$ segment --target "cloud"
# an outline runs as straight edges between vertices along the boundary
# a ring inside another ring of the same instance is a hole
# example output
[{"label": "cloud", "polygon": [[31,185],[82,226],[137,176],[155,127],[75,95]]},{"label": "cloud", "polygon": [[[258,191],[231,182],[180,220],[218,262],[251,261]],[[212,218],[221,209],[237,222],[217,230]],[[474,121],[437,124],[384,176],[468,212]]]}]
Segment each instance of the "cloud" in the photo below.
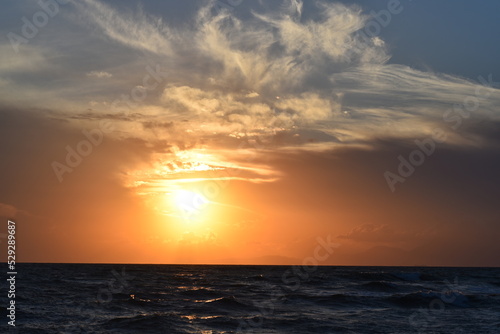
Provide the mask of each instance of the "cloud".
[{"label": "cloud", "polygon": [[252,89],[259,93],[304,91],[304,82],[317,88],[327,81],[327,75],[357,64],[368,62],[382,63],[388,59],[385,50],[368,39],[361,38],[358,32],[363,26],[367,19],[358,7],[348,6],[340,4],[322,4],[321,13],[315,20],[302,20],[302,2],[294,1],[283,11],[263,14],[254,12],[253,19],[242,20],[226,12],[222,12],[214,16],[209,7],[202,8],[198,15],[195,37],[197,52],[205,62],[218,64],[223,72],[218,77],[239,87]]},{"label": "cloud", "polygon": [[[89,240],[95,240],[95,229],[105,229],[104,238],[119,240],[120,231],[134,236],[134,240],[151,236],[149,211],[142,210],[134,193],[163,193],[173,184],[188,187],[192,184],[174,182],[206,182],[212,180],[217,184],[228,185],[221,197],[236,194],[255,194],[260,208],[270,216],[269,224],[283,224],[283,233],[294,233],[296,226],[307,226],[307,233],[318,235],[325,232],[345,235],[340,240],[343,246],[352,245],[360,248],[380,245],[403,248],[412,246],[421,247],[399,264],[440,264],[453,263],[474,264],[474,259],[485,265],[499,263],[490,250],[498,248],[495,238],[499,232],[498,189],[499,151],[499,124],[489,124],[486,132],[481,124],[464,128],[464,134],[483,138],[495,144],[478,147],[459,147],[445,145],[404,183],[396,196],[390,192],[383,178],[383,171],[397,168],[395,156],[408,154],[413,149],[411,142],[397,141],[390,138],[375,140],[370,149],[343,145],[335,149],[316,151],[298,147],[284,151],[281,146],[263,149],[194,149],[179,150],[169,142],[156,142],[137,138],[118,140],[108,137],[71,173],[65,175],[64,182],[59,183],[51,167],[52,160],[64,162],[66,145],[74,146],[84,138],[80,129],[71,123],[47,116],[55,113],[47,111],[2,108],[0,114],[1,137],[0,152],[9,157],[0,164],[3,191],[1,203],[33,212],[25,236],[30,242],[25,254],[33,259],[40,259],[39,247],[46,249],[45,257],[58,260],[75,260],[88,249]],[[332,264],[393,264],[383,251],[374,263],[365,252],[356,259],[340,253],[331,259]],[[172,175],[176,168],[189,170],[206,162],[225,169]],[[64,256],[49,246],[56,242],[69,250]],[[145,247],[135,243],[129,247],[135,252]],[[112,244],[98,243],[99,250],[109,248]],[[68,237],[75,234],[82,235],[77,243]],[[173,151],[160,156],[161,148]],[[134,185],[125,183],[131,180],[144,182]],[[256,199],[249,199],[244,205],[251,206]],[[460,262],[463,254],[472,259]],[[172,162],[177,162],[177,166],[167,166]],[[130,174],[140,170],[144,174]],[[37,216],[52,217],[41,220]],[[460,224],[469,227],[457,229]],[[432,231],[438,231],[436,239]]]},{"label": "cloud", "polygon": [[[26,45],[18,58],[7,57],[6,65],[0,68],[2,83],[10,89],[9,100],[16,97],[15,91],[26,91],[22,98],[23,103],[71,110],[92,107],[95,113],[109,114],[112,101],[136,89],[148,72],[137,63],[157,63],[167,75],[165,86],[158,85],[143,101],[131,101],[129,113],[135,115],[133,119],[144,124],[174,124],[170,127],[141,128],[123,120],[117,121],[118,135],[148,140],[190,137],[191,141],[202,142],[217,137],[216,144],[233,143],[235,138],[273,137],[282,132],[280,146],[310,146],[308,141],[294,140],[296,132],[317,133],[325,142],[328,136],[333,144],[369,143],[380,137],[415,138],[428,135],[434,128],[448,125],[442,118],[447,111],[464,102],[473,103],[477,90],[487,94],[478,99],[479,106],[470,119],[495,120],[499,118],[500,91],[494,83],[492,87],[483,87],[472,81],[449,75],[421,71],[402,65],[388,64],[389,50],[380,38],[367,38],[363,31],[370,19],[361,7],[320,1],[316,7],[304,8],[302,1],[285,1],[279,8],[262,11],[263,6],[254,3],[249,13],[242,8],[234,11],[216,10],[216,1],[206,3],[179,24],[172,19],[148,14],[141,8],[115,7],[97,0],[86,0],[71,7],[80,19],[66,23],[84,22],[83,28],[95,31],[86,38],[100,46],[94,57],[100,71],[82,68],[70,63],[54,63],[55,54],[72,51],[58,48],[44,49],[37,45]],[[32,84],[49,73],[69,73],[64,82],[56,76],[49,86]],[[469,140],[463,140],[461,131],[455,131],[449,135],[451,144],[462,145]],[[80,80],[82,74],[94,78],[109,78],[112,72],[113,80]],[[107,58],[117,56],[117,44],[120,55],[117,66]],[[99,35],[103,35],[116,43],[102,43]],[[8,45],[0,47],[0,53],[7,53]]]},{"label": "cloud", "polygon": [[112,77],[112,74],[104,71],[93,71],[86,73],[87,77],[104,78],[108,78]]},{"label": "cloud", "polygon": [[340,104],[337,102],[330,99],[321,98],[319,95],[312,93],[304,93],[299,96],[281,99],[274,105],[278,108],[284,110],[290,110],[297,113],[297,116],[301,118],[303,122],[325,121],[331,119],[333,114],[340,112]]},{"label": "cloud", "polygon": [[298,61],[322,61],[321,56],[326,56],[339,63],[347,63],[355,61],[362,63],[384,63],[388,58],[380,40],[375,38],[362,38],[358,33],[367,21],[368,17],[362,14],[361,8],[337,3],[329,3],[319,2],[320,19],[306,21],[302,20],[302,2],[296,1],[291,1],[291,5],[280,15],[257,15],[261,20],[270,24],[277,29],[280,43],[288,54],[295,54]]},{"label": "cloud", "polygon": [[[500,90],[493,87],[483,87],[472,81],[448,75],[420,71],[403,65],[387,64],[390,54],[381,38],[368,38],[361,32],[369,20],[360,7],[335,3],[319,2],[317,14],[305,16],[302,1],[288,1],[276,11],[259,12],[258,6],[249,16],[238,15],[238,11],[214,10],[214,2],[202,6],[187,24],[168,24],[139,10],[134,14],[121,11],[95,0],[88,0],[78,8],[109,37],[126,47],[163,56],[168,54],[168,59],[155,58],[169,74],[168,83],[156,101],[148,101],[161,107],[163,111],[152,120],[145,115],[144,122],[164,123],[189,121],[190,136],[204,138],[224,135],[229,143],[235,137],[258,135],[271,137],[281,131],[290,132],[297,128],[304,131],[315,131],[334,138],[333,143],[369,142],[379,137],[414,138],[427,135],[437,126],[447,125],[442,116],[451,108],[475,97],[476,90],[487,90],[489,96],[479,99],[480,106],[473,117],[484,119],[498,119],[499,114],[495,107],[500,101]],[[450,142],[463,145],[459,132],[450,137]],[[280,141],[282,146],[297,145],[298,141]],[[156,129],[156,135],[160,135],[162,129]]]},{"label": "cloud", "polygon": [[[299,105],[298,109],[292,108],[291,104],[298,101],[283,101],[279,104],[258,100],[255,95],[250,98],[246,94],[230,93],[220,90],[204,90],[187,86],[169,87],[164,90],[162,100],[166,108],[176,110],[185,117],[196,123],[200,126],[198,133],[215,133],[240,136],[256,133],[267,134],[273,134],[282,129],[291,129],[296,123],[312,121],[309,113],[314,113],[314,117],[322,119],[326,118],[332,109],[330,102],[313,95],[305,97],[302,105]],[[314,103],[312,110],[306,110],[305,103]]]},{"label": "cloud", "polygon": [[[305,15],[301,1],[290,1],[278,11],[259,12],[258,7],[247,16],[238,15],[237,11],[214,11],[214,2],[202,6],[187,24],[169,24],[140,11],[132,15],[95,0],[85,1],[86,16],[107,36],[123,46],[158,56],[154,58],[168,74],[166,86],[159,88],[156,98],[134,108],[125,116],[118,114],[113,117],[119,137],[140,138],[159,150],[145,173],[130,169],[131,185],[141,178],[154,185],[184,177],[187,170],[198,170],[188,177],[199,180],[208,180],[207,175],[198,175],[201,168],[244,171],[234,179],[258,182],[279,180],[281,176],[277,170],[265,177],[248,171],[246,164],[229,153],[217,154],[217,150],[252,146],[260,149],[326,151],[346,145],[362,145],[377,150],[380,140],[410,140],[427,136],[438,126],[449,133],[447,145],[463,146],[465,142],[476,144],[486,139],[472,136],[465,140],[466,130],[453,131],[443,117],[452,108],[475,96],[480,85],[469,80],[448,75],[420,71],[406,66],[386,63],[391,56],[381,38],[367,38],[361,32],[369,20],[360,7],[321,2],[315,15]],[[487,86],[488,97],[478,99],[480,106],[470,120],[491,120],[500,117],[495,106],[500,104],[500,90]],[[195,156],[202,148],[207,154]],[[153,143],[169,143],[164,148]],[[161,174],[162,166],[172,166]],[[186,155],[186,151],[193,151],[193,156]]]},{"label": "cloud", "polygon": [[102,30],[106,36],[112,40],[138,50],[150,52],[157,54],[166,55],[170,54],[171,48],[170,41],[165,37],[170,35],[169,29],[163,24],[161,19],[146,14],[140,10],[135,14],[130,14],[120,13],[111,7],[101,2],[93,0],[86,0],[82,2],[74,2],[80,11],[86,15],[90,21]]},{"label": "cloud", "polygon": [[12,52],[10,45],[6,44],[0,44],[0,53],[3,59],[0,65],[0,73],[3,75],[9,76],[22,73],[31,73],[41,71],[46,69],[50,66],[49,62],[46,57],[52,55],[49,51],[42,48],[26,45],[20,46],[22,52],[16,53]]}]

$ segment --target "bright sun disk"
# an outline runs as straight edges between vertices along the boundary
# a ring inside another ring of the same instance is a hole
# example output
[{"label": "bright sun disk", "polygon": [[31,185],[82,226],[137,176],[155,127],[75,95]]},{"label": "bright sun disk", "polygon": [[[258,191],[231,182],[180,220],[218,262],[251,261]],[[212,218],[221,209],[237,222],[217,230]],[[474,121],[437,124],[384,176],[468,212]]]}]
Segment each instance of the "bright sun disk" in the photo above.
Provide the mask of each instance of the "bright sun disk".
[{"label": "bright sun disk", "polygon": [[176,190],[173,195],[174,205],[183,213],[189,215],[193,215],[199,213],[202,208],[209,202],[203,195],[193,191],[183,190]]}]

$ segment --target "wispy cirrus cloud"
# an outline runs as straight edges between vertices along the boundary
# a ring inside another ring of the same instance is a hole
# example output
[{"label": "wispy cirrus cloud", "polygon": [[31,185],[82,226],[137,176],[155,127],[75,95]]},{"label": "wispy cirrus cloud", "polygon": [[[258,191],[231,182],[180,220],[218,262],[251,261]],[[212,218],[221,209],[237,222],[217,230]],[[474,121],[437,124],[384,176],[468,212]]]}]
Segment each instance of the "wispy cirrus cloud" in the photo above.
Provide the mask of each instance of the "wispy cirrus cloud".
[{"label": "wispy cirrus cloud", "polygon": [[171,47],[168,37],[170,34],[168,27],[164,25],[161,19],[140,11],[134,14],[130,13],[121,13],[104,3],[93,0],[86,0],[81,2],[74,2],[80,11],[85,14],[90,22],[96,25],[106,36],[112,40],[138,50],[151,52],[156,54],[169,55]]},{"label": "wispy cirrus cloud", "polygon": [[[228,140],[248,134],[270,135],[299,128],[348,142],[365,141],[382,136],[416,136],[428,134],[429,129],[443,122],[443,113],[469,95],[473,95],[480,85],[469,80],[444,74],[425,72],[400,65],[386,64],[390,56],[384,42],[379,37],[367,38],[360,33],[370,19],[360,7],[334,3],[319,2],[320,12],[313,18],[304,18],[302,1],[288,1],[276,11],[262,13],[254,10],[251,17],[242,17],[228,11],[214,11],[213,2],[203,6],[188,24],[171,26],[139,9],[136,14],[125,13],[95,0],[87,0],[83,6],[90,22],[94,22],[109,38],[130,48],[169,57],[163,64],[172,77],[156,103],[164,110],[163,116],[158,113],[158,122],[175,122],[179,118],[190,121],[191,136],[227,136]],[[490,94],[474,117],[497,118],[498,114],[494,106],[500,102],[499,89],[489,86]]]}]

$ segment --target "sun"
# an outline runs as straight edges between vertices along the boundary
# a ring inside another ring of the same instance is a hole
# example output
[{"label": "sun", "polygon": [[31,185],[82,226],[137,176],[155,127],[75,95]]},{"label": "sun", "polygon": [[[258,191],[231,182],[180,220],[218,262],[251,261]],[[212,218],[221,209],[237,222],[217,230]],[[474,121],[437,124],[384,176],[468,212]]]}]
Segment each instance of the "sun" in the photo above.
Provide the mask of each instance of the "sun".
[{"label": "sun", "polygon": [[197,218],[209,202],[206,197],[201,194],[197,192],[180,189],[174,191],[172,198],[175,206],[180,212],[183,218],[192,219]]}]

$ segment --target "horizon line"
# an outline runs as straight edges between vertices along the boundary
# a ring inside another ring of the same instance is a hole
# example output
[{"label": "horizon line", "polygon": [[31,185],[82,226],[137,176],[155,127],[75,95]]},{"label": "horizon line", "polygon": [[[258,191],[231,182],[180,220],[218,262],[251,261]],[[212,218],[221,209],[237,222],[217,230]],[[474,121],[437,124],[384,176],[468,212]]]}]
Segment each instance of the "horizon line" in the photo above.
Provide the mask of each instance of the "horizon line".
[{"label": "horizon line", "polygon": [[[146,265],[144,266],[152,265],[175,266],[275,266],[292,267],[305,266],[302,264],[226,264],[222,263],[218,264],[194,263],[185,264],[175,263],[132,263],[116,262],[114,263],[108,262],[37,262],[16,262],[16,264],[72,264],[95,265]],[[315,267],[390,267],[413,268],[500,268],[500,266],[474,266],[440,265],[323,265],[319,264]],[[2,261],[2,263],[7,264],[7,262]]]}]

